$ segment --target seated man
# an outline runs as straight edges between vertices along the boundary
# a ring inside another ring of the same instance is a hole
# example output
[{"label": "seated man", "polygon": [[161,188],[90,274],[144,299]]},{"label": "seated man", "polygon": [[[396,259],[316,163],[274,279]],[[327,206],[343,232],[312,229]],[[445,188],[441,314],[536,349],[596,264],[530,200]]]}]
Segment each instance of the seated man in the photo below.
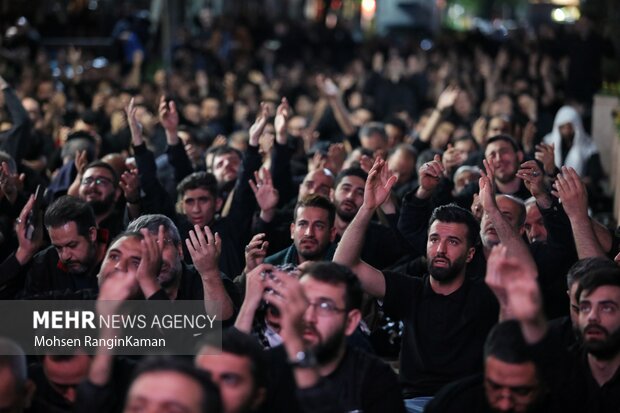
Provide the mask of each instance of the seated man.
[{"label": "seated man", "polygon": [[360,253],[366,228],[376,209],[388,196],[396,177],[390,177],[384,162],[378,159],[370,172],[366,185],[363,205],[345,232],[333,260],[346,265],[358,276],[365,291],[372,296],[382,300],[387,315],[403,320],[405,327],[401,351],[400,378],[407,397],[432,396],[444,385],[452,381],[481,371],[482,347],[487,334],[498,318],[498,306],[496,300],[480,278],[466,277],[467,267],[473,258],[478,234],[478,223],[470,212],[454,205],[447,205],[435,209],[430,220],[426,250],[428,265],[428,274],[415,274],[407,275],[386,271],[382,272],[360,260]]},{"label": "seated man", "polygon": [[462,413],[511,412],[549,412],[549,402],[546,391],[547,386],[522,336],[518,323],[511,320],[496,325],[488,335],[484,348],[484,374],[460,380],[444,387],[426,407],[424,411],[428,413],[439,412],[445,413],[456,412]]},{"label": "seated man", "polygon": [[346,340],[357,328],[361,318],[362,289],[356,276],[345,267],[332,263],[319,262],[305,266],[299,279],[275,270],[255,279],[264,285],[264,298],[280,312],[281,316],[283,345],[268,352],[270,363],[266,410],[275,412],[324,411],[404,412],[396,377],[389,367],[378,359],[350,346]]},{"label": "seated man", "polygon": [[17,251],[2,264],[4,282],[12,282],[21,274],[25,274],[22,280],[23,288],[21,295],[27,297],[47,295],[51,298],[56,294],[98,289],[96,276],[104,256],[108,241],[107,233],[97,230],[94,212],[86,202],[70,196],[64,196],[53,202],[45,212],[44,223],[49,235],[52,245],[37,253],[42,241],[42,228],[36,229],[31,241],[24,236],[27,217],[34,204],[33,197],[26,205],[19,218],[16,228],[19,244]]},{"label": "seated man", "polygon": [[245,334],[234,328],[230,328],[223,332],[221,346],[221,350],[216,343],[205,342],[200,349],[195,359],[195,365],[199,368],[209,372],[213,381],[219,388],[223,406],[223,413],[248,413],[259,411],[266,395],[266,380],[267,366],[263,350],[252,336]]}]

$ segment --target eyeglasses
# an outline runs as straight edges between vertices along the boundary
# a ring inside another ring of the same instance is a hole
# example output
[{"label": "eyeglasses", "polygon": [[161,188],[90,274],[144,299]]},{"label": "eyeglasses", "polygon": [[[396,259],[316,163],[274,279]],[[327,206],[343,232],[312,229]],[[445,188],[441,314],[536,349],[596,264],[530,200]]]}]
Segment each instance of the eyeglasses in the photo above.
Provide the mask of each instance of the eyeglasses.
[{"label": "eyeglasses", "polygon": [[88,177],[82,179],[81,184],[87,186],[94,184],[97,186],[103,186],[112,185],[112,180],[108,178],[104,177]]},{"label": "eyeglasses", "polygon": [[308,307],[313,307],[314,311],[315,311],[317,316],[324,317],[330,316],[334,314],[346,312],[347,310],[344,308],[338,308],[334,303],[329,300],[322,299],[315,302],[310,302]]}]

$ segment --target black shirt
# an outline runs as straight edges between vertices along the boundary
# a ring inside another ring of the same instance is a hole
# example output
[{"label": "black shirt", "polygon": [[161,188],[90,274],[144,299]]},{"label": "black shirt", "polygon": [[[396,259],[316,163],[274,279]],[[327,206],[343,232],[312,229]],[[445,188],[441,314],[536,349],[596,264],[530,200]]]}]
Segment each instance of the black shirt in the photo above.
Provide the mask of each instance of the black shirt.
[{"label": "black shirt", "polygon": [[405,326],[401,350],[400,378],[407,397],[433,396],[444,384],[482,371],[482,357],[483,345],[488,332],[498,319],[499,307],[495,297],[483,282],[465,279],[464,284],[456,291],[449,295],[436,294],[431,287],[429,275],[420,278],[387,271],[383,273],[386,281],[386,293],[384,299],[384,306],[386,314],[403,320]]}]

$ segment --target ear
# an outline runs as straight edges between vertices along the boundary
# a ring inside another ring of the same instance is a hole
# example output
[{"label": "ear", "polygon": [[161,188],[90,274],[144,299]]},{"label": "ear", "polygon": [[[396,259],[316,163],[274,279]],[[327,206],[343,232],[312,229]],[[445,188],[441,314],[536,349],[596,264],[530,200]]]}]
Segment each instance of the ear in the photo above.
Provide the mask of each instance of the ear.
[{"label": "ear", "polygon": [[91,227],[89,228],[88,239],[93,243],[97,241],[97,228],[95,227]]},{"label": "ear", "polygon": [[358,326],[361,320],[361,311],[357,309],[353,309],[348,312],[347,317],[345,329],[345,336],[351,336],[354,332]]},{"label": "ear", "polygon": [[293,239],[294,239],[294,232],[295,226],[295,222],[292,222],[290,225],[290,238]]},{"label": "ear", "polygon": [[472,261],[476,251],[475,247],[470,247],[468,250],[467,255],[466,262],[469,263]]},{"label": "ear", "polygon": [[337,229],[334,225],[330,230],[330,242],[334,242],[338,234],[337,231]]},{"label": "ear", "polygon": [[518,233],[522,238],[525,233],[525,225],[522,225],[518,227]]}]

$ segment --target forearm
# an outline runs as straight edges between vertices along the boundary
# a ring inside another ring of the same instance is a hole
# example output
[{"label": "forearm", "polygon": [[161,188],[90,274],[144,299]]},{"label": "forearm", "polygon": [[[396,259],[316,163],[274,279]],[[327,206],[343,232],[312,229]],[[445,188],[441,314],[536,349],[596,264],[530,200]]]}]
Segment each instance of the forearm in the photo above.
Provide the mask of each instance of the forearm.
[{"label": "forearm", "polygon": [[539,313],[537,318],[530,320],[519,320],[523,336],[527,344],[535,344],[541,341],[546,334],[548,329],[548,325],[546,320],[541,310]]},{"label": "forearm", "polygon": [[579,259],[593,257],[606,256],[597,238],[591,222],[587,215],[581,216],[569,216],[574,239]]},{"label": "forearm", "polygon": [[243,303],[240,309],[234,325],[237,329],[245,333],[250,334],[252,330],[252,327],[255,315],[260,305],[260,299],[256,300],[249,298],[246,294],[246,298]]},{"label": "forearm", "polygon": [[528,260],[533,269],[537,267],[534,262],[529,249],[520,235],[513,228],[498,209],[494,208],[484,213],[488,213],[494,228],[499,238],[502,245],[506,246],[510,255]]},{"label": "forearm", "polygon": [[334,113],[335,118],[342,131],[346,136],[352,136],[355,132],[355,128],[351,120],[351,117],[343,103],[342,99],[339,96],[329,97],[328,101]]},{"label": "forearm", "polygon": [[[293,367],[293,374],[298,389],[306,389],[315,386],[320,381],[320,376],[315,367]],[[302,339],[298,335],[292,334],[285,334],[283,331],[283,340],[285,349],[289,360],[296,360],[297,354],[306,350]]]},{"label": "forearm", "polygon": [[202,282],[203,286],[205,309],[207,313],[211,312],[213,303],[220,303],[220,313],[223,320],[227,320],[234,316],[234,311],[233,304],[231,299],[226,291],[220,276],[219,269],[214,270],[201,275]]},{"label": "forearm", "polygon": [[434,109],[431,115],[427,121],[424,127],[420,133],[420,140],[424,142],[429,142],[441,118],[441,113],[438,109]]}]

